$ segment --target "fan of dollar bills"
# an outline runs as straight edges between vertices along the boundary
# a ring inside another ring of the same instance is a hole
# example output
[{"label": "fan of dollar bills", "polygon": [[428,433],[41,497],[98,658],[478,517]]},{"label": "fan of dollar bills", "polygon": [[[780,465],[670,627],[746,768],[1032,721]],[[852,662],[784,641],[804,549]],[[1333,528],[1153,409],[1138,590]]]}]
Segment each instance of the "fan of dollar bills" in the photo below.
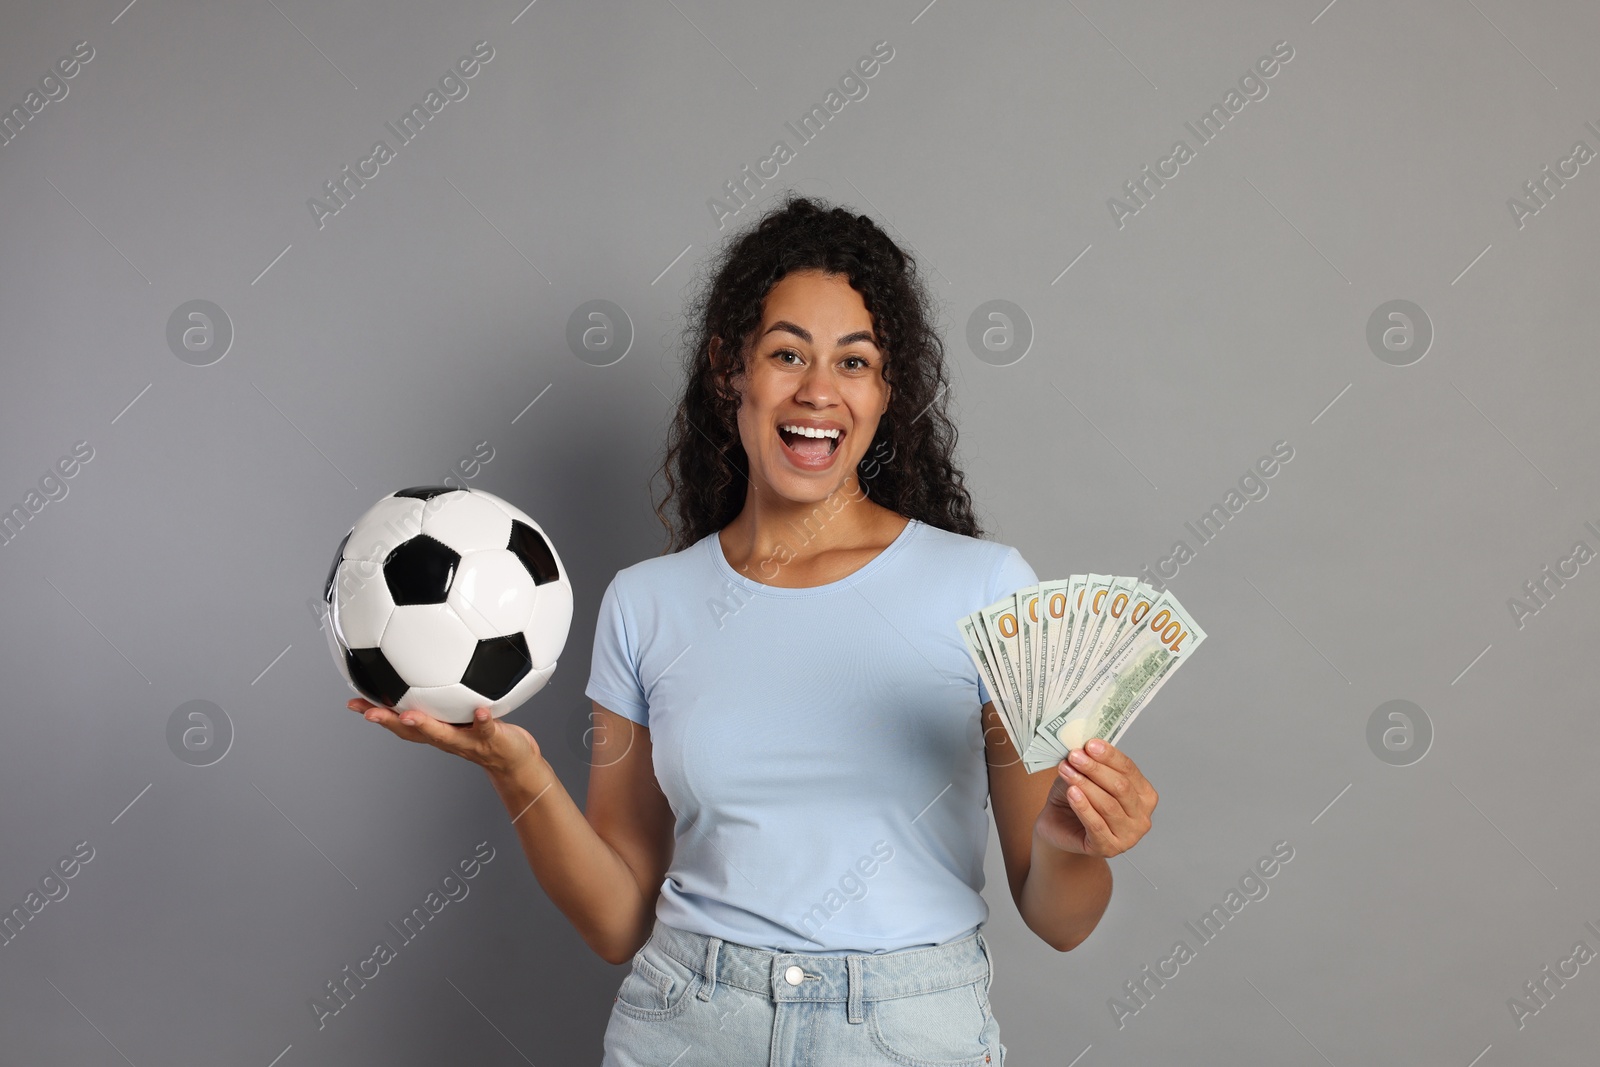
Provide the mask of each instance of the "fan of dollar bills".
[{"label": "fan of dollar bills", "polygon": [[1115,745],[1142,708],[1206,636],[1168,589],[1160,592],[1133,577],[1086,574],[1029,585],[958,621],[965,643],[996,705],[1009,737],[1030,773],[1051,766],[1093,737]]}]

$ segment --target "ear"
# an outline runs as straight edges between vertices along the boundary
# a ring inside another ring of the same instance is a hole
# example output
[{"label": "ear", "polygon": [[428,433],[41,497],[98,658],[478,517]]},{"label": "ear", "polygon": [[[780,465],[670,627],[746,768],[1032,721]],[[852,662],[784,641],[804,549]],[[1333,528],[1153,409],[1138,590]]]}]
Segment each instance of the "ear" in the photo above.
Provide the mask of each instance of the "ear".
[{"label": "ear", "polygon": [[734,378],[738,375],[739,369],[736,365],[739,353],[734,345],[726,343],[723,338],[714,337],[708,342],[707,350],[713,386],[721,395],[743,397],[743,383],[735,383]]},{"label": "ear", "polygon": [[725,355],[721,338],[713,336],[707,346],[708,361],[713,377],[723,385],[727,385],[728,373]]}]

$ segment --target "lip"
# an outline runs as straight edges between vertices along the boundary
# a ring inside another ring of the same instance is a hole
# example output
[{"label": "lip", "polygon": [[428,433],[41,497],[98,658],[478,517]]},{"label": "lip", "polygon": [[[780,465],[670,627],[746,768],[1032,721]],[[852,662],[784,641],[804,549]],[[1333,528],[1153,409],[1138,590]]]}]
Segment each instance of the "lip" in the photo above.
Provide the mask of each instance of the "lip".
[{"label": "lip", "polygon": [[[778,437],[782,454],[787,462],[798,469],[810,472],[824,471],[830,468],[840,454],[849,430],[844,425],[834,420],[810,418],[780,419],[774,426],[774,432]],[[790,447],[778,428],[786,425],[797,426],[813,429],[831,429],[840,431],[840,435],[832,452],[820,458],[813,458],[801,455]]]}]

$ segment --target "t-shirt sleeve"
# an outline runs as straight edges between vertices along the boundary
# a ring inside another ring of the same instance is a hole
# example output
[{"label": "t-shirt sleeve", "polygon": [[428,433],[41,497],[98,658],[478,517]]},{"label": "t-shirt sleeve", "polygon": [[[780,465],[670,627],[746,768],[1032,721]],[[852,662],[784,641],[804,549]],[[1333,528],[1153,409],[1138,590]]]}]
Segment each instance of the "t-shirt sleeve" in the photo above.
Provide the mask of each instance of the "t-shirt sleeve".
[{"label": "t-shirt sleeve", "polygon": [[648,704],[639,675],[638,647],[634,639],[636,621],[618,589],[618,579],[614,577],[603,596],[596,624],[590,675],[584,694],[605,708],[648,727]]},{"label": "t-shirt sleeve", "polygon": [[[1002,557],[990,579],[984,602],[985,606],[994,602],[1007,594],[1027,586],[1037,584],[1039,580],[1031,567],[1016,547],[1008,547],[1006,554]],[[980,706],[989,702],[991,697],[980,673],[978,684]]]}]

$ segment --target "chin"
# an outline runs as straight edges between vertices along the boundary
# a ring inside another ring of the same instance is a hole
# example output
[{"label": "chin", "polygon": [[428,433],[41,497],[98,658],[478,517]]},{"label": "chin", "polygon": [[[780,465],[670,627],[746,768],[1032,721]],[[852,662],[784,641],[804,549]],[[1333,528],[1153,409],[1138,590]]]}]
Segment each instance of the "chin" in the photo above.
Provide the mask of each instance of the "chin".
[{"label": "chin", "polygon": [[789,478],[770,483],[777,494],[785,500],[798,504],[821,504],[842,487],[843,480],[831,480],[825,483],[811,479],[803,480]]},{"label": "chin", "polygon": [[833,467],[823,472],[804,474],[788,469],[781,459],[775,465],[777,477],[768,476],[767,483],[778,496],[795,503],[820,504],[844,486],[847,480],[847,472],[854,468],[844,466],[837,459]]}]

